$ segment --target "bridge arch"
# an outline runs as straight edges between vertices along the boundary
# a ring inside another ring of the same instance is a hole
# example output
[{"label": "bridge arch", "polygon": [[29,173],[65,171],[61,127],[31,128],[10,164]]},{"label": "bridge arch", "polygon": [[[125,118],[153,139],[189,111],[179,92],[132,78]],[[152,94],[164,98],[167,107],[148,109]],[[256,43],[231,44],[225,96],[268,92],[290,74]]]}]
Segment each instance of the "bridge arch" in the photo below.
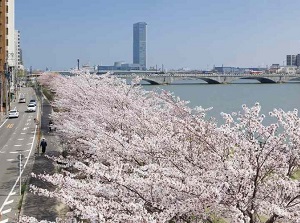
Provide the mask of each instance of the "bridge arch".
[{"label": "bridge arch", "polygon": [[243,77],[238,79],[241,79],[256,80],[260,82],[261,83],[277,83],[277,82],[269,78],[263,77]]},{"label": "bridge arch", "polygon": [[194,79],[199,79],[204,81],[208,83],[209,84],[220,84],[222,83],[211,78],[207,78],[201,77],[202,78],[197,77],[197,78]]},{"label": "bridge arch", "polygon": [[146,78],[142,78],[142,80],[147,82],[151,84],[152,85],[159,85],[162,84],[156,81],[151,80]]},{"label": "bridge arch", "polygon": [[300,81],[300,78],[298,77],[293,77],[288,80],[289,81]]}]

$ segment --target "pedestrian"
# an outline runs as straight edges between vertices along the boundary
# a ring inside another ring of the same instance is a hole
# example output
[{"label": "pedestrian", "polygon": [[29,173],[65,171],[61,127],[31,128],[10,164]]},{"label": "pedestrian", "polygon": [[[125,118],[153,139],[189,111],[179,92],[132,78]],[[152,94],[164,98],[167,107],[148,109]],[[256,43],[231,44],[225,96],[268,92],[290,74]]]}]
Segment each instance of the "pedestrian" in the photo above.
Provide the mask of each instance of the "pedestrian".
[{"label": "pedestrian", "polygon": [[51,119],[49,122],[49,132],[53,131],[52,130],[53,123]]},{"label": "pedestrian", "polygon": [[47,144],[46,140],[44,139],[46,138],[42,138],[42,142],[41,140],[40,146],[42,147],[42,154],[44,154],[46,150]]}]

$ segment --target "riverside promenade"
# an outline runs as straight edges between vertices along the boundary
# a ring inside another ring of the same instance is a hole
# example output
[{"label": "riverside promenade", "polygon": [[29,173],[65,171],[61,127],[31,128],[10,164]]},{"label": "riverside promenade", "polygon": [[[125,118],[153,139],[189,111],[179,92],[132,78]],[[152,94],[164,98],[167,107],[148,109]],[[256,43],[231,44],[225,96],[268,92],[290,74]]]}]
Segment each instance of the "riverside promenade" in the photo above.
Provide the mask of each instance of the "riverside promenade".
[{"label": "riverside promenade", "polygon": [[[29,191],[29,185],[31,184],[43,188],[50,190],[50,191],[55,188],[51,185],[35,178],[28,176],[27,187],[23,199],[20,215],[24,215],[34,217],[39,220],[46,220],[55,222],[57,217],[63,217],[66,212],[66,207],[55,199],[36,195]],[[47,147],[45,155],[54,156],[59,156],[62,150],[60,145],[59,140],[54,131],[49,132],[49,116],[52,112],[52,108],[47,99],[43,98],[41,106],[40,127],[40,132],[39,139],[45,138],[47,143]],[[56,167],[51,160],[47,159],[45,156],[41,155],[41,149],[37,147],[35,155],[32,166],[26,172],[26,174],[30,174],[32,172],[36,174],[46,173],[47,174],[52,174],[56,172]],[[41,97],[45,96],[41,95]]]}]

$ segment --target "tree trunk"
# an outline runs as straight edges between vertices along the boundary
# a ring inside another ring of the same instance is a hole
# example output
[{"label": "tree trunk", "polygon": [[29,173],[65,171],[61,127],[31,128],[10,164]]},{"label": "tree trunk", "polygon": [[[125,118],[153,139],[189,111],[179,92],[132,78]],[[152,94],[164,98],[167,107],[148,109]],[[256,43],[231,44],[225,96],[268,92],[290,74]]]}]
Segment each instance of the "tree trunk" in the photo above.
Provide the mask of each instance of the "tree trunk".
[{"label": "tree trunk", "polygon": [[274,214],[264,223],[274,223],[277,219],[279,216],[275,214]]}]

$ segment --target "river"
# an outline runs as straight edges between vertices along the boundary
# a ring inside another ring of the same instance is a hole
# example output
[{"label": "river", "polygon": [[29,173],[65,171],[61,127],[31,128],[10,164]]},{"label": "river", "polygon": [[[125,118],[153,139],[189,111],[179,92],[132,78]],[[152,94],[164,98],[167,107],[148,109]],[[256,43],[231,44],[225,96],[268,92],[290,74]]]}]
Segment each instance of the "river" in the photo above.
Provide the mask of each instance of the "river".
[{"label": "river", "polygon": [[242,105],[245,104],[249,107],[253,106],[258,101],[262,107],[261,112],[266,115],[275,108],[279,109],[280,108],[286,111],[293,111],[296,107],[300,112],[300,82],[293,82],[278,84],[261,84],[256,81],[240,80],[239,82],[228,84],[215,84],[213,85],[202,82],[188,81],[170,85],[149,85],[142,81],[143,87],[147,90],[152,90],[156,88],[163,89],[174,93],[174,95],[179,97],[182,99],[190,102],[189,107],[201,106],[204,108],[214,107],[207,113],[207,117],[213,117],[217,120],[221,120],[220,112],[228,113],[242,111]]}]

